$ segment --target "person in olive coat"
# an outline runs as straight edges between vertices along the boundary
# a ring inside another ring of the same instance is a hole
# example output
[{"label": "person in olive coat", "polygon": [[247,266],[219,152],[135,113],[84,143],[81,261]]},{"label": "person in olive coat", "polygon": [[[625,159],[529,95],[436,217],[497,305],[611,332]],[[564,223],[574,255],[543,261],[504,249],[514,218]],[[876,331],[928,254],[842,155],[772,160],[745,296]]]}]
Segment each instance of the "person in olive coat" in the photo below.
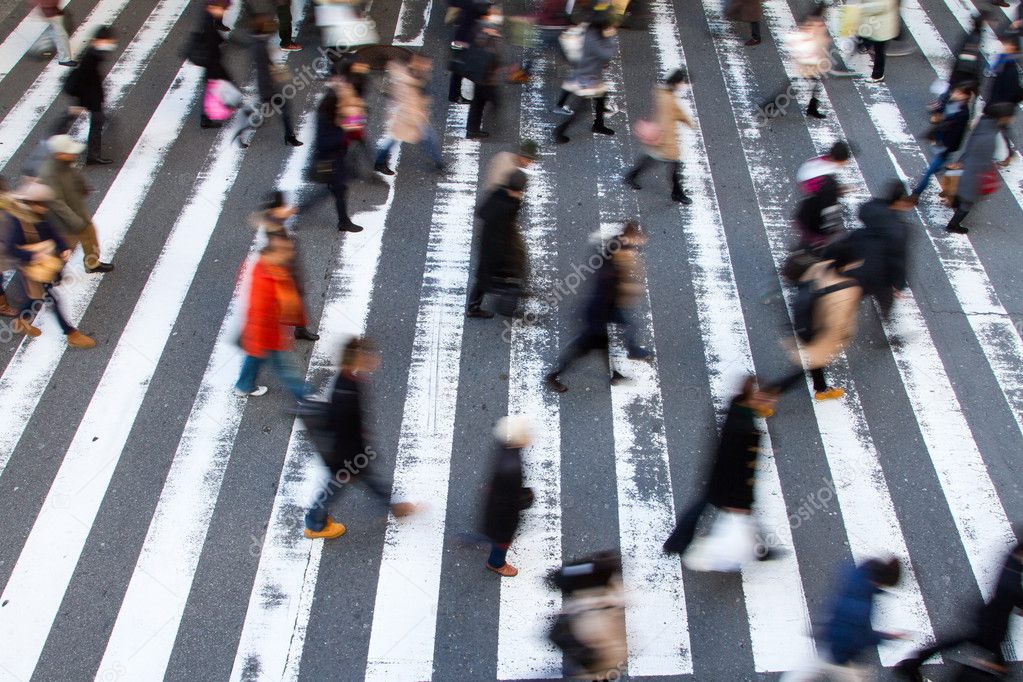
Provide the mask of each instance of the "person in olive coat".
[{"label": "person in olive coat", "polygon": [[531,491],[523,485],[523,475],[521,451],[532,442],[528,417],[520,416],[508,416],[500,419],[495,427],[494,433],[497,440],[496,454],[489,485],[484,498],[481,532],[492,542],[491,551],[485,567],[503,577],[515,577],[519,570],[506,561],[506,554],[519,526],[521,511],[531,505]]},{"label": "person in olive coat", "polygon": [[741,392],[732,399],[722,429],[720,439],[712,463],[710,479],[704,492],[678,519],[676,526],[663,546],[665,552],[683,554],[693,541],[698,521],[708,506],[735,513],[751,514],[754,501],[755,474],[763,434],[755,422],[755,417],[771,409],[777,396],[767,391],[758,391],[754,377],[750,376],[743,381]]},{"label": "person in olive coat", "polygon": [[517,219],[528,177],[522,170],[516,170],[505,185],[494,190],[477,211],[482,223],[479,244],[479,261],[474,285],[468,300],[467,316],[477,318],[492,318],[494,313],[481,308],[485,293],[495,289],[502,278],[524,280],[527,267],[527,258],[525,244],[517,225]]},{"label": "person in olive coat", "polygon": [[[75,98],[77,107],[89,111],[90,119],[86,164],[108,164],[112,161],[102,156],[102,130],[105,120],[103,109],[104,99],[103,78],[100,68],[106,54],[116,49],[117,45],[112,29],[108,26],[101,26],[95,31],[89,47],[78,66],[72,71],[64,85],[65,92]],[[71,116],[77,116],[78,112],[72,109]]]}]

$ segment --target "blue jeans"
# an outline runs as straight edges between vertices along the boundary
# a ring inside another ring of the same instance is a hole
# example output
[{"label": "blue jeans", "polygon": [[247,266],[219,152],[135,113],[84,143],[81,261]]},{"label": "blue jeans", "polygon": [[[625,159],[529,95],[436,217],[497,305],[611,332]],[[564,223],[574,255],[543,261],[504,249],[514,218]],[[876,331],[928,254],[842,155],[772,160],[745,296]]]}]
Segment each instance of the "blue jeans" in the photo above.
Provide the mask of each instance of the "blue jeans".
[{"label": "blue jeans", "polygon": [[[421,132],[423,137],[421,141],[432,161],[438,166],[445,165],[436,133],[432,126],[427,125]],[[378,146],[377,156],[375,161],[377,165],[388,163],[393,146],[399,142],[393,138],[385,136],[380,142]]]},{"label": "blue jeans", "polygon": [[299,376],[292,365],[289,353],[282,351],[268,351],[265,359],[247,355],[242,365],[240,375],[235,387],[240,391],[250,393],[255,390],[258,373],[263,364],[268,360],[278,376],[298,401],[305,400],[309,388]]},{"label": "blue jeans", "polygon": [[305,516],[305,527],[312,531],[321,531],[326,525],[329,506],[338,499],[346,488],[353,483],[358,482],[363,484],[380,500],[385,503],[389,503],[391,492],[389,488],[382,480],[375,476],[372,470],[367,469],[355,476],[347,476],[347,471],[342,470],[333,476]]},{"label": "blue jeans", "polygon": [[487,561],[489,565],[495,568],[500,568],[504,566],[506,562],[506,555],[510,545],[504,544],[492,543],[491,551]]},{"label": "blue jeans", "polygon": [[931,177],[943,166],[949,155],[948,149],[943,148],[938,148],[937,153],[930,163],[919,181],[913,191],[913,195],[921,195],[926,188]]}]

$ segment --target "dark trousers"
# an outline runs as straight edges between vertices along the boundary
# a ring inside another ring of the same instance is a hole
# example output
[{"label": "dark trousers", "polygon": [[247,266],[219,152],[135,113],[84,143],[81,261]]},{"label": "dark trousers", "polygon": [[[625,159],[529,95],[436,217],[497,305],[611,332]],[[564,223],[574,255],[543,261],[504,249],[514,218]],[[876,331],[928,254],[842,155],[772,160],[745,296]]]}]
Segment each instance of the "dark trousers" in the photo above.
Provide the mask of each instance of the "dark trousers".
[{"label": "dark trousers", "polygon": [[912,659],[912,666],[918,666],[933,656],[942,651],[953,648],[965,643],[968,643],[992,653],[993,662],[1001,666],[1005,666],[1005,659],[999,642],[985,642],[983,637],[974,630],[969,630],[939,640],[930,646],[922,649],[915,654]]},{"label": "dark trousers", "polygon": [[25,321],[31,323],[34,317],[36,311],[40,309],[43,302],[49,303],[50,307],[57,319],[63,333],[67,334],[75,330],[75,327],[68,321],[64,315],[58,300],[54,294],[53,285],[47,284],[43,286],[45,293],[45,298],[42,300],[27,298],[19,311],[19,317]]},{"label": "dark trousers", "polygon": [[[343,172],[335,171],[329,177],[329,181],[319,185],[303,203],[303,210],[319,201],[328,191],[333,197],[338,216],[338,224],[345,224],[349,222],[347,206],[347,181]],[[339,159],[335,162],[335,166],[341,166],[343,162]]]},{"label": "dark trousers", "polygon": [[511,544],[497,543],[491,543],[491,551],[487,561],[489,565],[495,568],[500,568],[504,566],[506,562],[506,554]]},{"label": "dark trousers", "polygon": [[874,54],[873,67],[871,75],[872,78],[879,78],[883,76],[885,71],[887,41],[872,41]]},{"label": "dark trousers", "polygon": [[562,374],[572,363],[594,351],[600,351],[601,357],[605,362],[609,372],[611,368],[608,352],[609,339],[606,333],[601,334],[596,332],[588,331],[573,340],[561,355],[558,366],[551,374],[556,376]]},{"label": "dark trousers", "polygon": [[946,229],[959,228],[968,215],[973,205],[964,207],[964,206],[956,207],[952,217]]},{"label": "dark trousers", "polygon": [[761,25],[759,21],[750,22],[751,30],[751,37],[758,41],[762,39],[761,30]]},{"label": "dark trousers", "polygon": [[473,98],[470,105],[467,120],[467,132],[472,133],[479,132],[481,129],[484,110],[487,104],[492,102],[496,107],[497,99],[497,86],[489,85],[475,84]]},{"label": "dark trousers", "polygon": [[710,503],[705,495],[701,495],[686,511],[679,515],[675,527],[663,546],[666,551],[683,553],[693,541],[698,523],[700,518]]},{"label": "dark trousers", "polygon": [[[668,176],[673,197],[683,195],[684,191],[682,185],[682,165],[680,161],[667,161],[668,169]],[[629,172],[626,177],[637,183],[642,174],[652,165],[659,161],[648,154],[643,154]]]},{"label": "dark trousers", "polygon": [[272,106],[273,98],[271,97],[263,100],[262,102],[265,111],[270,111],[271,115],[279,113],[284,128],[285,136],[289,138],[294,137],[295,133],[294,128],[290,102],[288,99],[281,97],[282,102],[279,111]]},{"label": "dark trousers", "polygon": [[450,102],[455,102],[461,97],[462,77],[452,72],[449,81],[449,87],[448,98]]},{"label": "dark trousers", "polygon": [[101,156],[102,130],[105,120],[105,116],[102,110],[90,110],[90,120],[87,144],[88,148],[87,152],[88,156],[93,157]]},{"label": "dark trousers", "polygon": [[354,476],[349,475],[347,471],[341,470],[333,476],[305,516],[305,526],[312,531],[321,531],[326,524],[329,507],[339,499],[347,487],[354,483],[362,484],[380,501],[387,505],[390,501],[391,491],[387,483],[375,475],[372,469],[368,468]]},{"label": "dark trousers", "polygon": [[279,37],[282,46],[287,45],[293,42],[293,34],[291,4],[290,0],[282,4],[278,4],[276,9],[279,26]]},{"label": "dark trousers", "polygon": [[[572,97],[572,93],[566,90],[562,90],[561,96],[559,97],[558,106],[565,106],[572,100],[572,113],[560,124],[556,127],[556,134],[564,134],[570,126],[579,116],[581,112],[581,101],[587,98]],[[606,96],[592,97],[594,117],[594,127],[603,127],[605,124]]]},{"label": "dark trousers", "polygon": [[[805,377],[804,370],[800,369],[795,372],[771,385],[771,388],[782,394],[791,388]],[[822,392],[828,389],[826,378],[822,368],[816,368],[808,370],[811,376],[814,389],[817,392]]]},{"label": "dark trousers", "polygon": [[467,306],[469,310],[478,310],[482,304],[487,290],[482,284],[480,278],[477,274],[471,291],[469,295]]}]

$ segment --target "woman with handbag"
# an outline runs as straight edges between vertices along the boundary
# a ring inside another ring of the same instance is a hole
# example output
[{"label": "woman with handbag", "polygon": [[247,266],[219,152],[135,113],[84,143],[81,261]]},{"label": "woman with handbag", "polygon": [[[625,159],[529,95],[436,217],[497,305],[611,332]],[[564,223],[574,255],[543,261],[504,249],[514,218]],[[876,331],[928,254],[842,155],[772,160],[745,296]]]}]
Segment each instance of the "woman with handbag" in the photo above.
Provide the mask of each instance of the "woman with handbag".
[{"label": "woman with handbag", "polygon": [[430,122],[430,97],[427,90],[431,63],[429,58],[415,54],[407,65],[392,60],[388,65],[391,99],[390,110],[385,133],[378,145],[374,169],[384,175],[394,175],[395,171],[389,167],[389,157],[395,145],[401,143],[415,144],[422,143],[438,171],[446,167],[438,141],[437,134]]},{"label": "woman with handbag", "polygon": [[641,140],[645,147],[644,153],[625,177],[625,184],[636,190],[642,189],[638,182],[641,174],[652,164],[658,161],[666,163],[669,167],[669,176],[672,189],[671,200],[687,205],[693,203],[682,187],[682,141],[677,125],[681,123],[691,128],[696,127],[688,114],[677,101],[677,92],[689,84],[688,73],[682,69],[677,69],[654,88],[654,121],[647,124],[649,136],[643,132],[645,126],[637,124],[637,135],[646,138]]},{"label": "woman with handbag", "polygon": [[1015,105],[1005,103],[993,105],[989,103],[975,126],[956,165],[961,167],[961,174],[950,203],[955,212],[945,229],[949,232],[966,235],[970,230],[962,224],[978,201],[997,190],[999,176],[994,160],[996,140],[1002,128],[1011,119]]},{"label": "woman with handbag", "polygon": [[58,283],[64,264],[70,257],[70,251],[59,233],[50,226],[46,219],[48,204],[55,196],[52,189],[42,183],[30,181],[17,189],[15,193],[0,199],[0,218],[9,224],[2,230],[4,252],[16,262],[27,298],[12,325],[13,331],[32,337],[39,337],[42,331],[31,323],[35,315],[48,301],[70,346],[83,349],[95,347],[96,342],[73,326],[66,318],[53,291],[53,287]]},{"label": "woman with handbag", "polygon": [[494,434],[497,441],[496,456],[489,486],[485,496],[481,531],[492,541],[491,551],[485,567],[503,577],[515,577],[519,570],[506,561],[506,555],[520,523],[520,512],[532,505],[532,491],[523,485],[523,476],[521,450],[529,446],[532,441],[530,422],[524,415],[502,417],[495,426]]},{"label": "woman with handbag", "polygon": [[332,89],[326,89],[318,107],[316,123],[316,135],[309,174],[311,181],[318,183],[321,187],[320,191],[307,198],[303,207],[303,212],[324,193],[329,191],[334,199],[338,217],[338,230],[348,232],[360,232],[363,228],[352,222],[348,214],[347,201],[347,177],[344,167],[344,161],[346,150],[344,130],[337,124],[338,108],[338,94]]}]

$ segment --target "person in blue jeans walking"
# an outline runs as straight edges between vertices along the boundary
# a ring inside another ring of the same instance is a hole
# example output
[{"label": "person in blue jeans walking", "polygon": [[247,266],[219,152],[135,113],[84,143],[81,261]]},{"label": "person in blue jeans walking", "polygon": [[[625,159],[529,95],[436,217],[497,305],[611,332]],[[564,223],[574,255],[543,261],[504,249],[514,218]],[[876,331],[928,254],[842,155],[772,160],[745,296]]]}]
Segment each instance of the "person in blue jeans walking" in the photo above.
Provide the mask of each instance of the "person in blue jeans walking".
[{"label": "person in blue jeans walking", "polygon": [[407,66],[396,61],[389,62],[388,71],[390,81],[391,107],[384,137],[379,141],[374,169],[384,175],[394,175],[395,171],[388,166],[392,148],[399,143],[422,143],[438,171],[445,169],[445,162],[442,156],[437,134],[430,122],[431,99],[427,90],[432,61],[420,55],[414,55]]},{"label": "person in blue jeans walking", "polygon": [[262,364],[268,361],[299,404],[306,401],[307,387],[294,368],[289,351],[295,333],[287,327],[305,326],[303,306],[289,266],[294,257],[294,247],[292,241],[284,235],[271,233],[252,271],[249,299],[241,340],[241,345],[246,354],[234,392],[240,396],[262,396],[268,391],[267,387],[255,384]]},{"label": "person in blue jeans walking", "polygon": [[972,112],[972,103],[978,85],[974,82],[964,82],[953,87],[948,100],[943,109],[941,120],[932,129],[929,136],[935,146],[935,155],[921,177],[912,193],[913,200],[918,200],[927,186],[930,180],[960,148],[968,129]]},{"label": "person in blue jeans walking", "polygon": [[485,566],[502,577],[515,577],[519,570],[506,561],[506,555],[519,526],[521,511],[532,504],[532,490],[523,486],[522,449],[530,445],[532,438],[529,419],[523,415],[502,417],[495,426],[494,434],[497,441],[495,458],[489,485],[485,493],[481,531],[491,542],[491,550]]},{"label": "person in blue jeans walking", "polygon": [[351,483],[361,483],[379,500],[389,505],[391,511],[397,519],[416,512],[417,505],[407,502],[391,502],[391,485],[376,474],[372,466],[377,454],[367,442],[367,431],[363,418],[366,412],[364,395],[366,384],[379,365],[379,357],[372,343],[362,338],[353,338],[343,348],[338,376],[335,380],[330,399],[321,412],[327,442],[321,452],[324,463],[332,476],[319,492],[305,516],[304,537],[311,539],[331,539],[339,537],[346,532],[346,527],[329,516],[328,506],[336,501]]}]

